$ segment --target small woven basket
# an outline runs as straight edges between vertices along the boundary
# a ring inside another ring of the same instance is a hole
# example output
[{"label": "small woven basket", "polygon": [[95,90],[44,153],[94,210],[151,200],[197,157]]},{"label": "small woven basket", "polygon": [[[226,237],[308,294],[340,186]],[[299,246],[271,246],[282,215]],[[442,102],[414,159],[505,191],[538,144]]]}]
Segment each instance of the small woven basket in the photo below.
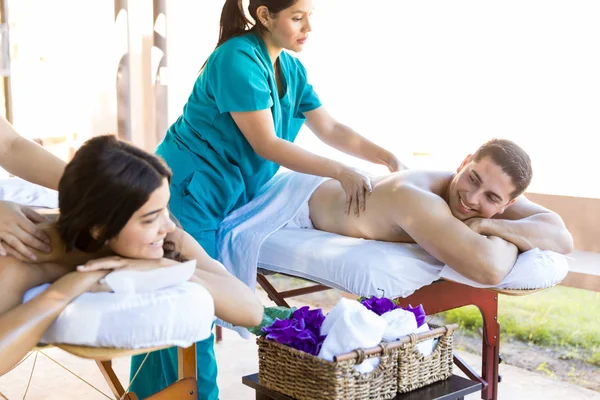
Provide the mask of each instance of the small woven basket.
[{"label": "small woven basket", "polygon": [[[452,371],[452,334],[458,325],[450,325],[415,335],[410,335],[394,342],[382,342],[379,346],[369,349],[359,349],[347,354],[337,356],[333,362],[328,361],[273,341],[262,338],[257,339],[259,358],[259,382],[267,388],[284,394],[298,400],[339,400],[354,399],[358,400],[393,399],[398,391],[406,392],[449,377]],[[423,357],[416,347],[417,343],[431,338],[440,338],[436,348],[430,356]],[[379,365],[370,373],[360,374],[354,367],[366,359],[379,357]],[[428,372],[420,373],[420,368],[425,368]],[[444,366],[436,366],[441,362]],[[445,365],[448,359],[450,365]]]},{"label": "small woven basket", "polygon": [[367,358],[361,349],[362,356],[358,355],[352,359],[339,362],[331,362],[273,341],[258,337],[257,341],[259,352],[259,382],[266,387],[299,400],[393,399],[396,395],[397,389],[397,350],[389,350],[389,346],[385,343],[379,365],[370,373],[362,374],[355,370],[354,366],[363,362]]}]

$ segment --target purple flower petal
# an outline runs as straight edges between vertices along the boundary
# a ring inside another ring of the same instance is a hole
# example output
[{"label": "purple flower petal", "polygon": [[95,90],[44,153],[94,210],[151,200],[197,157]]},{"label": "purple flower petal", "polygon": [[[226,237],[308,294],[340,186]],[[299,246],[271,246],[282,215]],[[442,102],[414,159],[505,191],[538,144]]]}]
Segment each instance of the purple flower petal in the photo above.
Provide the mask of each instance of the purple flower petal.
[{"label": "purple flower petal", "polygon": [[380,298],[373,296],[367,299],[363,299],[361,302],[366,308],[374,312],[378,315],[381,315],[387,312],[398,308],[395,303],[391,300],[387,298]]},{"label": "purple flower petal", "polygon": [[267,333],[266,338],[270,340],[274,340],[280,343],[285,344],[290,344],[298,334],[300,332],[306,329],[305,325],[304,320],[298,320],[294,319],[286,320],[282,320],[276,319],[274,323],[271,326],[263,328],[263,332]]},{"label": "purple flower petal", "polygon": [[261,330],[267,334],[266,339],[273,340],[313,355],[317,355],[319,352],[325,337],[320,335],[320,329],[325,317],[321,309],[309,310],[309,307],[305,306],[295,311],[288,320],[281,320],[277,319],[269,326]]},{"label": "purple flower petal", "polygon": [[408,311],[412,312],[415,316],[417,323],[417,327],[418,327],[422,326],[425,322],[426,318],[426,315],[424,310],[422,304],[414,308],[409,304],[409,306],[405,309]]}]

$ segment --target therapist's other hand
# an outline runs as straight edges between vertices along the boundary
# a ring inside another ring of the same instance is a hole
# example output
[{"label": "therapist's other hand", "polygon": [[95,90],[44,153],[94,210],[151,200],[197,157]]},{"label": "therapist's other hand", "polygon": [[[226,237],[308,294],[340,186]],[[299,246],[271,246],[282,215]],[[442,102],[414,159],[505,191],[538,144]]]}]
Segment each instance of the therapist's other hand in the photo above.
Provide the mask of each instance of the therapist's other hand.
[{"label": "therapist's other hand", "polygon": [[401,162],[393,153],[387,151],[387,153],[379,157],[381,164],[386,166],[390,172],[395,172],[405,170],[409,168]]},{"label": "therapist's other hand", "polygon": [[359,216],[361,211],[365,211],[366,208],[365,203],[366,195],[372,191],[371,179],[363,173],[355,169],[349,167],[345,167],[337,179],[340,183],[346,194],[345,214],[348,215],[353,212],[357,216]]},{"label": "therapist's other hand", "polygon": [[35,249],[48,254],[51,250],[49,236],[34,224],[36,223],[47,222],[47,219],[28,207],[7,201],[0,201],[0,256],[10,255],[24,262],[35,261],[36,257],[30,249]]},{"label": "therapist's other hand", "polygon": [[87,272],[105,270],[149,270],[174,265],[178,263],[177,261],[163,258],[164,259],[132,259],[119,256],[110,256],[91,260],[84,264],[77,267],[77,271],[83,272]]}]

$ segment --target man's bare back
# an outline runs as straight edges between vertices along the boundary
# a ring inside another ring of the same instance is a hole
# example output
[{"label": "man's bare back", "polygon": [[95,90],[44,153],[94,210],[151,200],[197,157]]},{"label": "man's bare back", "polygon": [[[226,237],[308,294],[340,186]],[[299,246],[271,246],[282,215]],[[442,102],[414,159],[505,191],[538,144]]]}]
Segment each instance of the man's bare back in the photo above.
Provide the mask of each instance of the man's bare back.
[{"label": "man's bare back", "polygon": [[446,171],[425,171],[405,170],[385,176],[377,177],[372,180],[373,190],[366,200],[366,211],[361,211],[358,217],[353,214],[348,215],[344,213],[346,198],[345,192],[337,180],[329,180],[321,184],[312,195],[309,201],[310,217],[316,229],[353,237],[393,242],[404,242],[411,243],[415,241],[396,223],[398,214],[402,209],[403,205],[398,202],[398,198],[395,194],[401,185],[408,184],[442,197],[446,190],[454,174]]}]

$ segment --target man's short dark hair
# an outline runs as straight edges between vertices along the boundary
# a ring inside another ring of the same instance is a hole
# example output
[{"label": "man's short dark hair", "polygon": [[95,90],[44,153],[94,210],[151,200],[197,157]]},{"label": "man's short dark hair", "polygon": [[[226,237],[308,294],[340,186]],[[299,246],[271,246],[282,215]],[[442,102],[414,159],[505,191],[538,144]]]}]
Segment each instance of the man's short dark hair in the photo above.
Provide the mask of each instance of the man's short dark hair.
[{"label": "man's short dark hair", "polygon": [[486,157],[490,157],[492,161],[501,167],[503,171],[511,177],[516,190],[511,193],[512,200],[524,192],[530,184],[533,173],[530,157],[522,148],[512,141],[504,139],[492,139],[484,144],[473,154],[472,159],[477,162]]}]

